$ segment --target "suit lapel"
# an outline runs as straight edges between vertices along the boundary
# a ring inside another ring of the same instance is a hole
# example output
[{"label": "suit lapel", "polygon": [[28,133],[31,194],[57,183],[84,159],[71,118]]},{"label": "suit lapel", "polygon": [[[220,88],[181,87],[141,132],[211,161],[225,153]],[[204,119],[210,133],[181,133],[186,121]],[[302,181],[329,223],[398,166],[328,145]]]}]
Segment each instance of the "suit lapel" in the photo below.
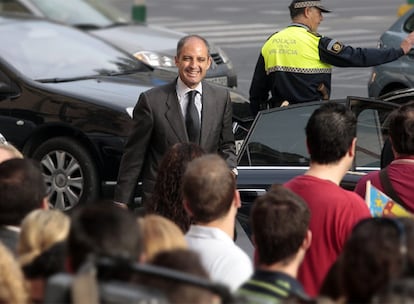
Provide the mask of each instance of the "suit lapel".
[{"label": "suit lapel", "polygon": [[172,130],[178,138],[179,142],[184,142],[188,141],[188,138],[185,125],[184,120],[182,113],[177,96],[176,91],[176,82],[172,82],[171,89],[168,90],[169,92],[167,96],[166,105],[166,111],[165,116]]}]

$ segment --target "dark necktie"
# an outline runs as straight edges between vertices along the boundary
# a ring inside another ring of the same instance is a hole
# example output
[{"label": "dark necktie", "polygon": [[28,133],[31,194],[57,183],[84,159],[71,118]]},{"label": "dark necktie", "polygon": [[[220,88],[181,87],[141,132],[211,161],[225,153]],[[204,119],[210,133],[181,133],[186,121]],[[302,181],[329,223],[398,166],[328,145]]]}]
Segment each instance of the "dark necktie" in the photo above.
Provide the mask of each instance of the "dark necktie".
[{"label": "dark necktie", "polygon": [[198,111],[195,104],[195,96],[196,96],[198,92],[196,90],[192,90],[187,93],[188,97],[188,102],[185,121],[186,123],[187,132],[190,142],[199,143],[200,131],[200,121]]}]

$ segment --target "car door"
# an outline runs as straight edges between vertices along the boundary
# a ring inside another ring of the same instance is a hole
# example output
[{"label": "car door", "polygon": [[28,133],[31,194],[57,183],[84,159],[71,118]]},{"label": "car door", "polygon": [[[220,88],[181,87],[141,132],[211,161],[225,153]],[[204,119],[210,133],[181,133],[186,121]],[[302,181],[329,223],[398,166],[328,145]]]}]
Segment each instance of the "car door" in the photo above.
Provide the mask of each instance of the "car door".
[{"label": "car door", "polygon": [[13,143],[13,136],[15,129],[16,121],[11,116],[11,108],[14,101],[20,94],[20,90],[16,83],[8,76],[6,71],[2,69],[2,67],[0,64],[0,131],[7,139],[9,141]]},{"label": "car door", "polygon": [[[282,184],[294,177],[303,173],[308,169],[310,161],[306,145],[305,127],[309,118],[315,109],[321,105],[323,101],[319,101],[262,111],[257,115],[241,148],[238,158],[238,189],[241,195],[242,205],[238,213],[238,220],[246,231],[251,206],[256,197],[266,192],[273,183]],[[380,158],[382,146],[387,135],[386,120],[389,113],[399,105],[367,98],[355,97],[349,97],[345,99],[331,101],[341,103],[352,109],[357,118],[357,146],[355,159],[352,167],[342,180],[341,185],[344,189],[352,190],[361,176],[372,170],[378,170],[380,166]]]}]

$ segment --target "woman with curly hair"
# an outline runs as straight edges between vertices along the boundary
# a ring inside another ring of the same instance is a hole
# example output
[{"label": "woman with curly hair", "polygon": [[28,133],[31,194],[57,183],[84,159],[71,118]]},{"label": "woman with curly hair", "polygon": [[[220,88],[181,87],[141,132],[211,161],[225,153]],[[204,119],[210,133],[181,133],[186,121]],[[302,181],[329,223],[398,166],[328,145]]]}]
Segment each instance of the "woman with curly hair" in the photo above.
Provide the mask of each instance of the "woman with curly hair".
[{"label": "woman with curly hair", "polygon": [[156,213],[169,219],[178,225],[182,230],[184,234],[187,231],[191,223],[191,220],[184,209],[182,203],[182,199],[181,180],[187,165],[190,161],[205,154],[203,150],[199,145],[192,143],[177,143],[171,147],[167,151],[162,160],[159,169],[158,174],[151,201],[148,205],[147,212],[150,213]]}]

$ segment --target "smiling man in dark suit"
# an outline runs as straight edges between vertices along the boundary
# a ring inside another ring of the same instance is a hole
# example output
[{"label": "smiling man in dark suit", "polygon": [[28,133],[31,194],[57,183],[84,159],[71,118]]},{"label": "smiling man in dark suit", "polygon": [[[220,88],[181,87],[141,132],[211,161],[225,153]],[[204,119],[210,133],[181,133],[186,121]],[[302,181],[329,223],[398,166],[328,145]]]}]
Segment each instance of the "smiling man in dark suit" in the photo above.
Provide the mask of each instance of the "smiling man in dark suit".
[{"label": "smiling man in dark suit", "polygon": [[[208,153],[217,153],[225,159],[229,167],[236,173],[236,160],[234,136],[232,130],[232,110],[229,92],[226,88],[213,85],[203,81],[211,62],[208,43],[205,39],[197,35],[190,35],[182,38],[178,43],[175,61],[179,71],[179,76],[176,80],[169,84],[151,89],[141,94],[133,112],[133,126],[126,144],[120,167],[114,201],[123,204],[127,204],[132,201],[135,190],[139,177],[142,177],[143,191],[142,198],[145,207],[152,193],[156,178],[159,164],[166,150],[175,143],[192,141],[197,143]],[[189,91],[195,91],[195,98],[191,99]]]}]

